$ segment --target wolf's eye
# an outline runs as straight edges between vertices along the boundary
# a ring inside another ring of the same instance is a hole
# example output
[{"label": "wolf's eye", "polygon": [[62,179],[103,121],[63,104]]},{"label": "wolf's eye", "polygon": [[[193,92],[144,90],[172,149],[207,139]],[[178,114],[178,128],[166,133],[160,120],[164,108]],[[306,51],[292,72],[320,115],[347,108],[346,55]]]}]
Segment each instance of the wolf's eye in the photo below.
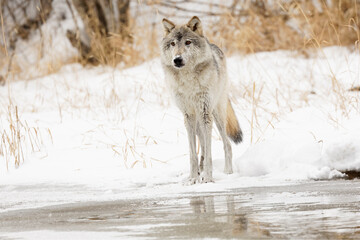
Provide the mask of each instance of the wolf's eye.
[{"label": "wolf's eye", "polygon": [[175,42],[171,42],[171,46],[175,46]]},{"label": "wolf's eye", "polygon": [[185,45],[190,45],[191,43],[191,41],[187,40],[185,43]]}]

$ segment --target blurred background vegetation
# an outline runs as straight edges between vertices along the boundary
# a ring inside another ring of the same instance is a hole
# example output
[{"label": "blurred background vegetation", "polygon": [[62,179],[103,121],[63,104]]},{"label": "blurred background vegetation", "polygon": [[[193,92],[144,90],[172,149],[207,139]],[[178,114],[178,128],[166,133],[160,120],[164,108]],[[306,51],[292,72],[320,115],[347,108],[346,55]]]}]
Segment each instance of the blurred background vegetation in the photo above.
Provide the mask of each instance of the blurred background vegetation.
[{"label": "blurred background vegetation", "polygon": [[58,71],[64,64],[75,63],[86,65],[108,65],[122,68],[137,65],[159,56],[158,44],[161,39],[162,31],[160,22],[164,16],[178,23],[185,23],[192,15],[197,15],[204,22],[205,32],[209,40],[219,45],[227,55],[253,53],[262,51],[293,50],[306,56],[312,53],[314,49],[336,45],[359,49],[360,29],[359,17],[360,7],[360,0],[274,0],[270,1],[252,0],[229,0],[225,1],[215,0],[171,0],[167,1],[157,0],[0,0],[1,25],[0,50],[0,84],[4,84],[10,77],[15,78],[28,79]]}]

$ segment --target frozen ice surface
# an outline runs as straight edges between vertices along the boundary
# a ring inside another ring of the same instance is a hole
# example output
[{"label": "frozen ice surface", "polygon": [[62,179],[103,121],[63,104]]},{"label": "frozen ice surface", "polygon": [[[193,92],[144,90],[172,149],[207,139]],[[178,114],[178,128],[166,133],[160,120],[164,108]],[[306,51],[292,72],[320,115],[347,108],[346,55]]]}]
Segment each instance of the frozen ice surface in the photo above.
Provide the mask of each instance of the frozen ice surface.
[{"label": "frozen ice surface", "polygon": [[187,195],[176,195],[165,197],[89,202],[82,202],[0,213],[0,237],[22,239],[170,239],[230,239],[335,239],[358,239],[360,235],[359,226],[360,222],[358,208],[360,185],[358,180],[349,181],[343,180],[309,181],[293,185],[239,188],[228,192],[194,193]]}]

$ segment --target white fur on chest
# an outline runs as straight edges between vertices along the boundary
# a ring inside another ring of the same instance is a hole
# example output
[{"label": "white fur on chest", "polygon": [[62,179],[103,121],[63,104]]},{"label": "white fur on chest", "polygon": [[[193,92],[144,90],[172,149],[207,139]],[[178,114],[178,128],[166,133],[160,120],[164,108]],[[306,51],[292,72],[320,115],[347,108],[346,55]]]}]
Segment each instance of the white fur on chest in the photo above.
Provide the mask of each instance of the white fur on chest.
[{"label": "white fur on chest", "polygon": [[216,102],[221,91],[221,89],[218,89],[220,80],[217,75],[216,71],[204,71],[200,74],[195,72],[189,71],[180,71],[174,72],[174,69],[169,71],[165,71],[166,79],[174,97],[176,103],[180,109],[184,112],[194,113],[197,112],[197,108],[202,104],[205,103],[210,107],[216,105]]}]

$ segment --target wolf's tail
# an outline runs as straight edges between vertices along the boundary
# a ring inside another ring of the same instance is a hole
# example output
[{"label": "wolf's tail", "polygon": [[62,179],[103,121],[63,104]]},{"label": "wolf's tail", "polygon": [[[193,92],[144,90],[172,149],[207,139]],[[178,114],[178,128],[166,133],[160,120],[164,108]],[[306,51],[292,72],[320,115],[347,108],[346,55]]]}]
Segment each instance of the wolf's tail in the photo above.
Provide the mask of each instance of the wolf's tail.
[{"label": "wolf's tail", "polygon": [[231,104],[230,100],[228,100],[227,107],[226,128],[226,132],[227,134],[233,142],[237,144],[241,142],[243,139],[243,134]]}]

